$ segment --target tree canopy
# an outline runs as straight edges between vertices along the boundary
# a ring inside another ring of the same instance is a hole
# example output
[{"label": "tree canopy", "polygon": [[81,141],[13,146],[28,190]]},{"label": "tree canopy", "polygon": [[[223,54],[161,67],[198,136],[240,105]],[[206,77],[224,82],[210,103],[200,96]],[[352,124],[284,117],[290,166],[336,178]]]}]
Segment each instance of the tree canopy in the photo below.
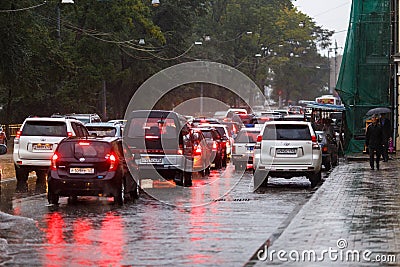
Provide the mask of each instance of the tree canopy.
[{"label": "tree canopy", "polygon": [[[316,97],[327,87],[328,73],[327,60],[318,54],[318,46],[327,48],[332,33],[320,27],[308,16],[298,11],[289,0],[162,0],[158,7],[151,6],[151,0],[75,0],[73,4],[62,4],[60,0],[49,0],[41,3],[35,0],[1,0],[0,5],[0,100],[0,123],[19,123],[28,115],[50,115],[54,113],[99,113],[104,119],[122,117],[131,97],[140,85],[153,74],[175,64],[200,59],[224,63],[236,68],[245,73],[261,87],[273,88],[271,98],[276,99],[279,90],[287,101]],[[176,102],[198,96],[198,91],[180,87],[181,93],[173,92],[159,103],[160,107],[171,108],[171,98]],[[235,104],[234,96],[226,97],[226,90],[208,85],[207,95]],[[203,41],[201,46],[193,45],[197,41]]]}]

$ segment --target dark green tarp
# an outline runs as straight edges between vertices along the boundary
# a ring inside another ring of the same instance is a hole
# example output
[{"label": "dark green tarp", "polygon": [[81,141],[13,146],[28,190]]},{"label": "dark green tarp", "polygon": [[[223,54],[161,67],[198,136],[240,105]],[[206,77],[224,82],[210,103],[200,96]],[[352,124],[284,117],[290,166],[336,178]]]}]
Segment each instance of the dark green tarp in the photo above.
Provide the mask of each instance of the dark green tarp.
[{"label": "dark green tarp", "polygon": [[345,145],[346,153],[353,153],[362,152],[364,146],[366,112],[370,109],[376,107],[387,107],[391,108],[391,69],[390,63],[391,41],[391,0],[353,0],[345,48],[337,83],[336,90],[340,97],[346,108],[346,136]]}]

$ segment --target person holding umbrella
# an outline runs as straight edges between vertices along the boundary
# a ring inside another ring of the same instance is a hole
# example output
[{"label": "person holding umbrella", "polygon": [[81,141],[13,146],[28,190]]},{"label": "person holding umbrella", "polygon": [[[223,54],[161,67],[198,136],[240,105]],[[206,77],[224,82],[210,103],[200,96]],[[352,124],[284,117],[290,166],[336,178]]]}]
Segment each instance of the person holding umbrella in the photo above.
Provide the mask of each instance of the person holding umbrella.
[{"label": "person holding umbrella", "polygon": [[389,119],[385,117],[385,113],[382,113],[380,116],[380,121],[379,121],[382,128],[383,139],[382,156],[384,162],[387,162],[389,158],[388,157],[388,149],[389,141],[391,134],[391,123]]},{"label": "person holding umbrella", "polygon": [[372,123],[368,125],[366,133],[366,146],[367,146],[369,150],[370,164],[371,170],[374,170],[374,162],[375,160],[374,157],[376,153],[376,167],[378,171],[379,169],[379,165],[380,157],[382,152],[383,140],[383,133],[381,125],[378,122],[378,115],[374,114],[371,119],[372,119]]}]

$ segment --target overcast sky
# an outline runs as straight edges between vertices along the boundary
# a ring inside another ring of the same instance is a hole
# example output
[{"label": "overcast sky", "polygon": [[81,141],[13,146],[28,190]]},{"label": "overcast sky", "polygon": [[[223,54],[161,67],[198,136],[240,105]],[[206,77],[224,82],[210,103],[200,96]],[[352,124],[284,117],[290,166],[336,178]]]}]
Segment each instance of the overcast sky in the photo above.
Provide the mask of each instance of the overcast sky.
[{"label": "overcast sky", "polygon": [[[337,53],[341,54],[343,53],[349,21],[352,0],[292,0],[293,4],[302,12],[313,18],[317,25],[321,26],[326,29],[335,30],[335,34],[332,36],[333,46],[336,39],[339,48]],[[322,54],[326,54],[328,52],[322,52]]]}]

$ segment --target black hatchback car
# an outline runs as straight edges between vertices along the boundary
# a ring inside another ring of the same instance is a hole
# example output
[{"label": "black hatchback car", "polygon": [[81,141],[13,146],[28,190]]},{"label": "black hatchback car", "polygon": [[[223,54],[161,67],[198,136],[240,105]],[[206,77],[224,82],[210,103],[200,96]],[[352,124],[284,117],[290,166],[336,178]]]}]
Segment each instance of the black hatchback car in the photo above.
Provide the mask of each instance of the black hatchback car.
[{"label": "black hatchback car", "polygon": [[48,202],[51,204],[58,204],[60,196],[65,196],[73,198],[80,196],[109,196],[114,197],[114,202],[121,205],[125,202],[126,192],[133,198],[139,197],[139,187],[136,181],[131,174],[126,164],[123,153],[122,143],[122,139],[117,137],[87,137],[85,138],[73,137],[62,139],[51,159],[51,164],[47,179],[48,187]]}]

